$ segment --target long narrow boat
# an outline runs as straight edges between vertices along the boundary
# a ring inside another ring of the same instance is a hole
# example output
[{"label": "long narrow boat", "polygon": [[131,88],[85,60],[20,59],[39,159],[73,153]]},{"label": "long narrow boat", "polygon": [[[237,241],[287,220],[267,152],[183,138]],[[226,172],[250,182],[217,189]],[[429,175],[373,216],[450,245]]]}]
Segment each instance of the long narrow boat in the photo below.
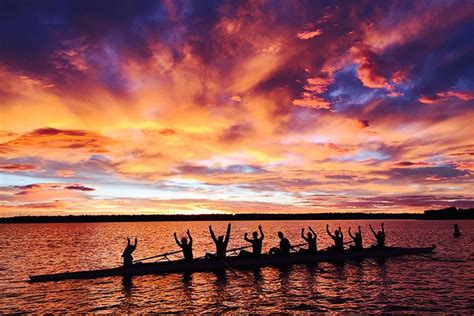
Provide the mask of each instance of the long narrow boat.
[{"label": "long narrow boat", "polygon": [[105,269],[49,274],[30,276],[30,282],[56,281],[71,279],[90,279],[102,277],[119,276],[131,276],[151,274],[196,272],[213,271],[219,271],[227,268],[238,269],[247,269],[268,266],[282,266],[296,264],[311,264],[321,262],[335,262],[347,260],[360,260],[370,258],[386,258],[399,256],[423,254],[428,254],[434,251],[435,246],[422,248],[411,248],[389,247],[382,249],[366,249],[362,251],[350,251],[338,252],[320,251],[316,254],[312,255],[302,255],[296,254],[286,257],[263,255],[259,257],[228,257],[224,260],[218,259],[209,260],[205,259],[196,259],[190,262],[180,261],[171,261],[147,263],[138,263],[128,267],[121,266],[113,268]]}]

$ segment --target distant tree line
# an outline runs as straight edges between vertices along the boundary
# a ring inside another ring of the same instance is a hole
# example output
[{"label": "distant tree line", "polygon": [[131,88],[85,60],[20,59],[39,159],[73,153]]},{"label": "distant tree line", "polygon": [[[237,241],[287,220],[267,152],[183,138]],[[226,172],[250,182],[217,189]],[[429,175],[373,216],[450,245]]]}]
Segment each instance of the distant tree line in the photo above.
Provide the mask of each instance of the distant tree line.
[{"label": "distant tree line", "polygon": [[447,208],[436,210],[428,210],[424,212],[424,218],[427,219],[474,219],[474,208],[463,209],[452,206]]},{"label": "distant tree line", "polygon": [[162,221],[244,221],[267,220],[301,220],[368,219],[470,219],[474,219],[474,208],[462,209],[453,207],[437,210],[428,210],[423,213],[322,213],[300,214],[278,214],[258,213],[236,214],[213,214],[191,215],[175,214],[177,215],[77,215],[55,216],[18,216],[14,217],[0,218],[0,223],[65,223],[88,222],[139,222]]}]

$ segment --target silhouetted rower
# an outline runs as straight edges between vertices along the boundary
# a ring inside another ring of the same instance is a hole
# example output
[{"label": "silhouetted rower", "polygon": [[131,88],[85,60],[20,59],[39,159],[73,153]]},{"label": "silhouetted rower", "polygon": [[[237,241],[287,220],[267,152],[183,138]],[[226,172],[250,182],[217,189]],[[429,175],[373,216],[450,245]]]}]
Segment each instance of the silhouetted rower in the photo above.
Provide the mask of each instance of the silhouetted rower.
[{"label": "silhouetted rower", "polygon": [[131,244],[130,239],[131,238],[127,238],[127,246],[126,246],[122,255],[123,259],[123,265],[126,267],[128,267],[132,265],[133,263],[133,258],[132,254],[135,250],[137,246],[137,238],[135,238],[135,241],[133,245]]},{"label": "silhouetted rower", "polygon": [[279,248],[275,247],[271,248],[270,250],[270,254],[277,255],[285,256],[289,256],[290,254],[291,245],[289,241],[285,236],[284,238],[284,234],[280,231],[279,233],[278,231],[278,236],[280,239]]},{"label": "silhouetted rower", "polygon": [[358,226],[358,231],[354,234],[356,235],[352,235],[350,226],[348,232],[352,240],[353,240],[354,244],[351,248],[352,250],[356,250],[359,251],[363,250],[362,235],[361,230],[361,226]]},{"label": "silhouetted rower", "polygon": [[317,251],[317,235],[311,227],[308,227],[309,231],[305,237],[304,232],[304,228],[302,228],[301,232],[301,236],[308,244],[308,249],[303,249],[302,253],[303,252],[311,254],[315,254]]},{"label": "silhouetted rower", "polygon": [[259,235],[257,231],[254,231],[252,234],[253,239],[249,239],[247,233],[244,234],[244,240],[252,244],[252,252],[246,251],[247,250],[242,250],[239,254],[239,256],[257,256],[261,255],[262,248],[262,244],[264,237],[264,233],[263,233],[261,225],[259,225],[258,228],[260,233],[260,237],[257,235]]},{"label": "silhouetted rower", "polygon": [[385,248],[385,238],[384,223],[381,224],[381,229],[379,232],[375,232],[375,231],[369,223],[369,226],[376,239],[376,243],[375,247],[378,248]]},{"label": "silhouetted rower", "polygon": [[329,225],[326,225],[326,230],[328,235],[332,238],[334,242],[334,246],[328,248],[334,251],[344,251],[343,240],[343,235],[342,231],[340,227],[337,230],[336,229],[334,234],[331,233],[329,229]]},{"label": "silhouetted rower", "polygon": [[463,234],[460,231],[459,226],[458,224],[454,224],[454,231],[453,236],[455,237],[459,237]]},{"label": "silhouetted rower", "polygon": [[205,257],[208,258],[213,258],[215,257],[224,258],[226,257],[226,253],[227,247],[229,241],[231,229],[231,224],[229,223],[227,227],[227,231],[225,237],[221,235],[216,238],[216,237],[212,228],[212,226],[209,226],[209,229],[211,237],[215,244],[216,248],[216,254],[214,254],[206,253]]},{"label": "silhouetted rower", "polygon": [[190,234],[189,228],[188,230],[187,228],[186,232],[189,239],[189,243],[186,237],[182,237],[181,242],[178,240],[176,232],[174,234],[175,241],[180,248],[182,248],[184,259],[184,260],[189,261],[193,260],[193,255],[192,248],[193,240]]}]

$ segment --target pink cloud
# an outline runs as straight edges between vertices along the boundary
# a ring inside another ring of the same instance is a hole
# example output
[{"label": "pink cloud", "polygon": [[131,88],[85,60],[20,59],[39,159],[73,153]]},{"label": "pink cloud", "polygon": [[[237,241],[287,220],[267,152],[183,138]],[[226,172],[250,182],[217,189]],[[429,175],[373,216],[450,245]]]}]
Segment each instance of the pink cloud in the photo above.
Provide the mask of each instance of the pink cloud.
[{"label": "pink cloud", "polygon": [[3,170],[10,172],[25,171],[31,171],[40,169],[36,166],[29,164],[16,164],[12,163],[14,164],[6,164],[0,165],[0,169]]},{"label": "pink cloud", "polygon": [[420,102],[426,104],[433,104],[442,102],[447,100],[451,98],[454,98],[463,101],[469,101],[474,99],[474,93],[472,92],[456,91],[448,91],[444,92],[439,92],[433,96],[422,96],[417,100]]},{"label": "pink cloud", "polygon": [[298,32],[296,36],[300,39],[303,40],[307,40],[321,35],[324,32],[320,29],[315,29],[317,30],[309,31],[302,31]]},{"label": "pink cloud", "polygon": [[313,95],[309,95],[311,96],[306,96],[300,99],[293,100],[292,103],[294,105],[304,107],[319,109],[329,109],[331,108],[331,104],[327,101],[320,97],[315,96]]},{"label": "pink cloud", "polygon": [[391,87],[384,76],[379,73],[378,68],[377,61],[376,63],[377,54],[367,49],[356,47],[352,47],[350,51],[354,58],[354,60],[359,66],[357,70],[357,74],[363,85],[370,88],[384,88],[391,89]]}]

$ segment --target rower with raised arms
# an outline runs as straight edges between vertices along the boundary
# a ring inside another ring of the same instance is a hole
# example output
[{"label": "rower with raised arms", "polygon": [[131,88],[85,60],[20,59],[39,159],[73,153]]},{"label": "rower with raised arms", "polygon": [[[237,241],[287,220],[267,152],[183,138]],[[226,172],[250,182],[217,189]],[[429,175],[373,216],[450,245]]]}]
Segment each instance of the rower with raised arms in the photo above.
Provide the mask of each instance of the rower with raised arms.
[{"label": "rower with raised arms", "polygon": [[209,259],[210,258],[214,258],[218,257],[221,258],[225,258],[226,256],[227,246],[229,241],[231,230],[231,224],[229,223],[227,227],[227,229],[225,237],[221,235],[216,238],[215,234],[212,228],[212,226],[209,226],[209,229],[211,237],[215,244],[216,248],[216,254],[206,253],[205,257]]},{"label": "rower with raised arms", "polygon": [[361,226],[358,226],[358,230],[353,236],[352,234],[350,226],[348,231],[349,235],[353,241],[354,243],[355,244],[350,247],[351,250],[359,251],[363,250],[363,244],[362,239]]},{"label": "rower with raised arms", "polygon": [[381,226],[381,230],[377,232],[375,232],[375,231],[369,223],[369,226],[376,239],[376,244],[373,246],[376,248],[385,248],[385,237],[384,224],[382,221]]},{"label": "rower with raised arms", "polygon": [[188,230],[187,228],[186,232],[189,239],[189,243],[186,237],[182,237],[181,242],[178,240],[176,232],[174,234],[174,238],[177,245],[182,249],[184,258],[185,261],[189,261],[193,260],[193,255],[192,248],[193,240],[190,234],[189,228]]},{"label": "rower with raised arms", "polygon": [[317,240],[317,235],[314,230],[310,227],[308,227],[309,230],[305,237],[304,232],[305,228],[302,228],[301,233],[301,237],[306,241],[308,245],[308,249],[301,249],[300,251],[301,253],[316,254],[317,250],[317,245],[316,238]]},{"label": "rower with raised arms", "polygon": [[258,227],[260,233],[260,237],[257,235],[259,235],[257,231],[254,231],[252,234],[253,239],[249,239],[247,233],[244,234],[244,240],[252,244],[252,252],[250,252],[246,250],[242,250],[239,254],[239,256],[259,256],[261,255],[263,239],[264,239],[264,235],[261,224]]},{"label": "rower with raised arms", "polygon": [[122,255],[123,259],[123,264],[125,267],[129,267],[132,266],[133,262],[133,258],[132,254],[135,250],[137,246],[137,238],[135,238],[133,246],[131,243],[130,238],[127,238],[127,245],[124,250]]},{"label": "rower with raised arms", "polygon": [[329,229],[329,225],[326,225],[326,230],[328,235],[332,238],[334,242],[334,246],[332,246],[328,249],[330,250],[339,252],[344,251],[343,240],[343,234],[340,226],[338,228],[333,235]]}]

